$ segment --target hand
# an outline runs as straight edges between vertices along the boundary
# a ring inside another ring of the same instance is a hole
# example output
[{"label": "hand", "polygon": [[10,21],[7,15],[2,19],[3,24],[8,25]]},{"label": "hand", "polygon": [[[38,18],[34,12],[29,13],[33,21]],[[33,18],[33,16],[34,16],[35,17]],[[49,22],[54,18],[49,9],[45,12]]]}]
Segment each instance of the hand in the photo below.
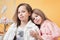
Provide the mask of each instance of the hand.
[{"label": "hand", "polygon": [[40,34],[36,31],[31,30],[30,33],[31,36],[37,38],[39,35]]},{"label": "hand", "polygon": [[37,39],[35,40],[44,40],[41,38],[41,34],[40,36],[39,33],[36,31],[31,30],[30,33],[31,36],[35,38]]}]

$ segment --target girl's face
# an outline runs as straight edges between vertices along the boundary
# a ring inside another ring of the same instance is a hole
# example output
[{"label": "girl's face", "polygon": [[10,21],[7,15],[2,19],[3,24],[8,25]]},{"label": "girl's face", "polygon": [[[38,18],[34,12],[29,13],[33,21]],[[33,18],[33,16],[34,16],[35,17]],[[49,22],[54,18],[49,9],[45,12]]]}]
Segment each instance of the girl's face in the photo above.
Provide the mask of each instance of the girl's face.
[{"label": "girl's face", "polygon": [[32,19],[34,23],[40,25],[42,21],[42,20],[41,16],[35,13],[32,13]]},{"label": "girl's face", "polygon": [[28,11],[25,6],[20,6],[18,10],[18,17],[21,21],[25,21],[28,20],[28,19],[30,15]]}]

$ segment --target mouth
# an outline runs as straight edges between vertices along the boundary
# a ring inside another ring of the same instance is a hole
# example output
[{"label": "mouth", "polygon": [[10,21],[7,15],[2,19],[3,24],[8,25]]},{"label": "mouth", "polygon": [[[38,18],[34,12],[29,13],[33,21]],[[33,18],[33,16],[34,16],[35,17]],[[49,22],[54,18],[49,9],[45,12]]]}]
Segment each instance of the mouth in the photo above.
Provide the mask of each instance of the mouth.
[{"label": "mouth", "polygon": [[36,21],[39,22],[39,20]]},{"label": "mouth", "polygon": [[23,16],[20,16],[20,18],[23,18]]},{"label": "mouth", "polygon": [[34,21],[37,23],[40,21],[38,20]]}]

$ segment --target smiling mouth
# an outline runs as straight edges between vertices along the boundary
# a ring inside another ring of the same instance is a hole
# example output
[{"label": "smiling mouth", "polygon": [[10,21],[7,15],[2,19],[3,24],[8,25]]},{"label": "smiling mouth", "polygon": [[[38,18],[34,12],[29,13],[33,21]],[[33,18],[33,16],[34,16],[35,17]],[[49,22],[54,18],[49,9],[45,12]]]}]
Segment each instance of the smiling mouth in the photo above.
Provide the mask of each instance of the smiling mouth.
[{"label": "smiling mouth", "polygon": [[39,22],[39,20],[36,21]]},{"label": "smiling mouth", "polygon": [[22,18],[23,18],[23,16],[19,17]]},{"label": "smiling mouth", "polygon": [[40,21],[38,20],[36,20],[36,23]]}]

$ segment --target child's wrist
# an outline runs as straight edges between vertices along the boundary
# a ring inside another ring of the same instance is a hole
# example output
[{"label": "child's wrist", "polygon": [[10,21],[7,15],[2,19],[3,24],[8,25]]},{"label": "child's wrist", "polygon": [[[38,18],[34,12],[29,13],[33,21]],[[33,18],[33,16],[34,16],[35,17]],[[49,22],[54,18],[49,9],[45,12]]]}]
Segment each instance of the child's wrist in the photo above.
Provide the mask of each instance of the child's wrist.
[{"label": "child's wrist", "polygon": [[37,36],[37,39],[39,40],[43,40],[43,38],[39,36]]}]

